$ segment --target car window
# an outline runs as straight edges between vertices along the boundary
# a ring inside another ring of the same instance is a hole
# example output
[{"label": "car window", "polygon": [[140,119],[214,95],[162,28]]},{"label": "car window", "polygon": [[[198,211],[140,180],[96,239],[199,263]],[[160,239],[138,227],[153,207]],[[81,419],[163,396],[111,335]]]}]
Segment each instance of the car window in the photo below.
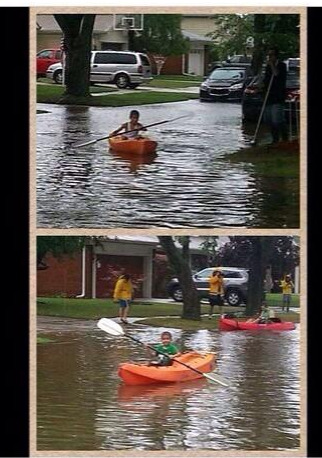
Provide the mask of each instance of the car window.
[{"label": "car window", "polygon": [[57,59],[61,59],[62,52],[59,50],[57,50],[56,53],[55,58]]},{"label": "car window", "polygon": [[134,54],[122,53],[111,53],[97,52],[95,55],[94,59],[94,63],[103,64],[109,64],[107,63],[116,64],[134,64],[137,62],[136,57]]},{"label": "car window", "polygon": [[238,271],[223,271],[223,274],[224,278],[242,278],[242,274]]},{"label": "car window", "polygon": [[37,54],[37,58],[51,58],[52,56],[52,51],[50,50],[46,50],[42,51]]},{"label": "car window", "polygon": [[140,54],[141,61],[143,66],[150,66],[150,63],[147,57],[148,56],[146,56],[142,54]]},{"label": "car window", "polygon": [[220,68],[215,70],[211,73],[209,78],[214,80],[219,79],[223,80],[234,79],[239,79],[244,77],[245,72],[240,70],[236,70],[232,69],[226,70]]},{"label": "car window", "polygon": [[196,274],[196,277],[199,279],[204,279],[209,278],[212,274],[214,270],[213,268],[208,268],[210,269],[206,269]]},{"label": "car window", "polygon": [[110,53],[99,53],[99,52],[95,54],[94,59],[94,63],[101,64],[105,64],[112,63],[114,62],[114,58],[112,54]]}]

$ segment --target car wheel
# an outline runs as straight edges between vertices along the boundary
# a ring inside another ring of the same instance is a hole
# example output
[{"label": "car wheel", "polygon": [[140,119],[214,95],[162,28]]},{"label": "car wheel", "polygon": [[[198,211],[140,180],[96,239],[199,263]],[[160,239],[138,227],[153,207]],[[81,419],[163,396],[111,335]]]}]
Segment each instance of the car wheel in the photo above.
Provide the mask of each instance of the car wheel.
[{"label": "car wheel", "polygon": [[59,70],[55,72],[53,78],[56,84],[62,84],[62,70]]},{"label": "car wheel", "polygon": [[229,306],[237,306],[241,303],[242,299],[241,295],[238,290],[232,289],[226,293],[225,298]]},{"label": "car wheel", "polygon": [[176,302],[182,302],[183,299],[182,290],[180,286],[178,286],[173,289],[171,296]]},{"label": "car wheel", "polygon": [[128,76],[124,74],[120,74],[115,78],[115,82],[116,86],[120,89],[125,89],[129,84],[129,80]]}]

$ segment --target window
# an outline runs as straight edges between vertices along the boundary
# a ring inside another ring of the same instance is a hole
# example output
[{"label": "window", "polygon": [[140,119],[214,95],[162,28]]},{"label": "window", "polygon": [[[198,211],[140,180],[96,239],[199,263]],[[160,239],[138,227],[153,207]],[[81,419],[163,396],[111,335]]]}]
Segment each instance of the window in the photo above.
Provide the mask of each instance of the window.
[{"label": "window", "polygon": [[136,64],[137,62],[135,54],[121,53],[96,52],[94,60],[94,63],[101,64]]},{"label": "window", "polygon": [[140,54],[141,61],[143,66],[150,66],[150,63],[147,57],[148,56],[146,56],[142,54]]},{"label": "window", "polygon": [[113,63],[113,55],[110,53],[105,53],[101,52],[103,53],[96,53],[94,59],[94,63],[100,64],[104,64]]},{"label": "window", "polygon": [[236,271],[224,271],[223,274],[224,277],[227,278],[241,278],[242,276],[242,274],[240,272]]},{"label": "window", "polygon": [[41,52],[40,51],[37,55],[37,58],[52,58],[52,51],[50,50],[45,50]]}]

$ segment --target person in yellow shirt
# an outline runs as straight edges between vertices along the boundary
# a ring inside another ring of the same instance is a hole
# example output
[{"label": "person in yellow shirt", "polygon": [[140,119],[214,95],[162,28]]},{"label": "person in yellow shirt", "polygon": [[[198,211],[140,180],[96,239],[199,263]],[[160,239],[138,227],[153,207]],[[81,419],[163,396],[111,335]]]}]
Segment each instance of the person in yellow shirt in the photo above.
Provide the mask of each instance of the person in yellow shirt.
[{"label": "person in yellow shirt", "polygon": [[209,279],[209,302],[210,308],[209,315],[209,319],[211,319],[213,314],[213,309],[215,305],[219,305],[219,312],[221,316],[223,309],[224,302],[223,299],[224,292],[223,283],[223,276],[220,270],[214,270],[212,275]]},{"label": "person in yellow shirt", "polygon": [[282,311],[284,311],[284,307],[288,313],[291,302],[291,295],[294,287],[294,283],[292,282],[291,277],[290,275],[285,275],[284,279],[280,282],[280,286],[282,289],[283,298],[282,301]]},{"label": "person in yellow shirt", "polygon": [[113,299],[119,303],[119,316],[120,320],[124,323],[128,323],[127,319],[129,310],[130,301],[132,300],[133,292],[133,286],[131,280],[130,274],[124,274],[117,280],[114,291]]}]

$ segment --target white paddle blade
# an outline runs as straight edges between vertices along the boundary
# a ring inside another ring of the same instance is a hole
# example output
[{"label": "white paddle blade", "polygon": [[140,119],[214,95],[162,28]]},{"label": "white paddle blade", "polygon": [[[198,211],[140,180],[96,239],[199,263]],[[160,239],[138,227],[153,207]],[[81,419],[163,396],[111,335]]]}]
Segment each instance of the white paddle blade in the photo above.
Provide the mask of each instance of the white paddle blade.
[{"label": "white paddle blade", "polygon": [[222,379],[217,376],[216,375],[216,379],[212,374],[211,376],[205,373],[203,375],[209,380],[219,384],[226,387],[230,386],[227,384],[229,383],[224,382]]},{"label": "white paddle blade", "polygon": [[120,336],[124,335],[124,332],[121,326],[117,323],[112,320],[106,318],[102,318],[98,321],[97,325],[100,329],[112,335],[116,336]]}]

